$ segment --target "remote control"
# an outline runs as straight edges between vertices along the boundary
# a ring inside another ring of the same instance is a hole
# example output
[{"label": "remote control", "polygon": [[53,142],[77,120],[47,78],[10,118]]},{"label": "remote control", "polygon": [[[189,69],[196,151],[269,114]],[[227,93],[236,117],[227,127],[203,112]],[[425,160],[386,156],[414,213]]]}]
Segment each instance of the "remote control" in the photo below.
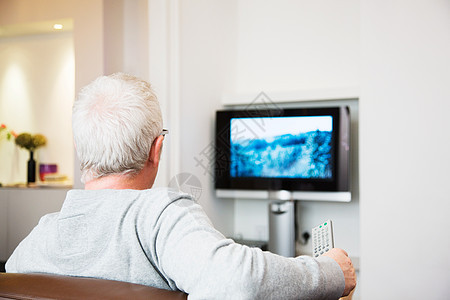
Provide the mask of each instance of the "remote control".
[{"label": "remote control", "polygon": [[331,220],[327,220],[319,225],[312,229],[312,237],[313,257],[317,257],[323,254],[334,247],[334,241],[332,224]]}]

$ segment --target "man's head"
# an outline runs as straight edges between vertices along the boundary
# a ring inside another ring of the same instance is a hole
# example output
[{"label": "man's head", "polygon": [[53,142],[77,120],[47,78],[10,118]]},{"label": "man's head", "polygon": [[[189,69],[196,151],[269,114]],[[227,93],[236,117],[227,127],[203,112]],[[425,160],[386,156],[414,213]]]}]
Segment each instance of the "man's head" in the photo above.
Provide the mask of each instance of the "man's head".
[{"label": "man's head", "polygon": [[73,106],[72,123],[75,145],[81,164],[82,175],[81,179],[84,183],[92,180],[110,175],[121,175],[132,176],[140,172],[148,161],[152,143],[162,133],[162,118],[158,100],[149,83],[133,76],[121,73],[117,73],[112,75],[99,77],[81,90]]}]

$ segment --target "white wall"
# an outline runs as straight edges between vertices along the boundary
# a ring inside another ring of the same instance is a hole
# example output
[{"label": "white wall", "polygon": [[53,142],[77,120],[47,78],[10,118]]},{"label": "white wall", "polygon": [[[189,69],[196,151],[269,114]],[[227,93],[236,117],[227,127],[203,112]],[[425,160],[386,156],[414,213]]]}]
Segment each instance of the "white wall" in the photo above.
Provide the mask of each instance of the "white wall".
[{"label": "white wall", "polygon": [[179,136],[180,141],[181,159],[180,172],[190,172],[200,180],[202,188],[202,194],[199,200],[216,227],[227,235],[233,234],[233,202],[220,200],[214,197],[213,180],[213,161],[210,155],[204,153],[210,151],[214,141],[214,129],[215,111],[221,107],[221,96],[227,91],[231,90],[236,52],[236,1],[213,1],[195,0],[195,1],[180,1],[180,75],[180,121],[179,132],[172,132],[170,138]]},{"label": "white wall", "polygon": [[362,56],[360,119],[361,244],[362,290],[362,299],[448,299],[450,292],[450,257],[449,212],[450,188],[448,171],[450,167],[450,140],[448,132],[450,121],[448,114],[450,107],[450,2],[437,0],[431,1],[375,1],[363,0],[361,16]]},{"label": "white wall", "polygon": [[359,40],[359,0],[332,1],[328,0],[311,1],[303,0],[247,0],[238,2],[238,27],[236,89],[237,93],[256,93],[263,90],[267,92],[276,91],[284,92],[293,90],[324,89],[332,87],[340,87],[355,86],[359,85],[358,70]]}]

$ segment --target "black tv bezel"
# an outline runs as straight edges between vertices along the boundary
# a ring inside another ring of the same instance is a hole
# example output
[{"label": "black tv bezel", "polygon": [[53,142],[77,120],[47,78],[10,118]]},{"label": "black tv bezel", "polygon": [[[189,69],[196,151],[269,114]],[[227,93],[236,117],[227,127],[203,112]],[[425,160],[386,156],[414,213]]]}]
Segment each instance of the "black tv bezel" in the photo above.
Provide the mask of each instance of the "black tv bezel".
[{"label": "black tv bezel", "polygon": [[[216,112],[215,167],[215,189],[219,190],[257,190],[278,191],[282,190],[291,191],[344,192],[350,191],[350,112],[348,106],[341,106],[339,107],[292,108],[285,109],[243,110],[220,110]],[[230,122],[232,118],[247,118],[299,116],[320,116],[322,115],[331,115],[333,118],[333,133],[332,137],[333,149],[333,178],[329,179],[280,178],[234,177],[230,177]]]}]

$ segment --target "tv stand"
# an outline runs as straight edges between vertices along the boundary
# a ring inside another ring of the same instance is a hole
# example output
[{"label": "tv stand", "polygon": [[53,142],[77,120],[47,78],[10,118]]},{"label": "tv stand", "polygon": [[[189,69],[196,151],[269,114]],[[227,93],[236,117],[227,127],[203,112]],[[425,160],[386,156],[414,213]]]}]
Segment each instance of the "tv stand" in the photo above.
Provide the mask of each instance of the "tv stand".
[{"label": "tv stand", "polygon": [[295,201],[291,200],[278,200],[270,202],[268,207],[269,219],[269,233],[268,250],[273,253],[288,257],[295,257],[296,251],[296,228],[295,224],[296,216]]},{"label": "tv stand", "polygon": [[216,189],[216,196],[219,198],[242,199],[283,200],[288,200],[293,199],[297,200],[314,201],[341,202],[351,202],[351,192],[349,191],[330,192],[320,191],[287,191],[283,190],[279,191],[255,190],[223,189]]}]

